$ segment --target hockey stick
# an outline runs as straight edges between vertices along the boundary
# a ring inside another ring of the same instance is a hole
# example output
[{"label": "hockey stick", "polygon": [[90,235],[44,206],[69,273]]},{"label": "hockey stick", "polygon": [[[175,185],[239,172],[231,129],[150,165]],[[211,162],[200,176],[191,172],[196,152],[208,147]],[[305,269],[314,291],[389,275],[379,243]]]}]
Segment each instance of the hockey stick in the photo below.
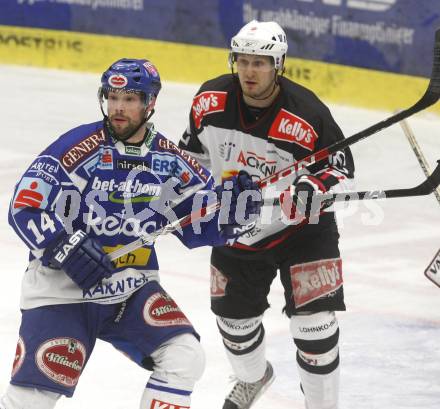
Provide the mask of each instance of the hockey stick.
[{"label": "hockey stick", "polygon": [[[406,120],[401,120],[400,124],[404,133],[407,138],[420,165],[426,177],[428,177],[431,173],[430,167],[418,143],[412,130]],[[434,189],[434,194],[440,205],[440,189]]]},{"label": "hockey stick", "polygon": [[[167,225],[162,228],[151,233],[144,233],[140,235],[138,239],[108,254],[111,260],[114,260],[144,245],[151,244],[156,240],[158,236],[165,233],[166,228],[171,228],[172,225],[173,227],[172,231],[176,230],[180,227],[175,223],[180,221],[182,219],[179,219],[174,222]],[[193,186],[187,190],[176,199],[169,202],[169,206],[167,210],[163,215],[165,218],[169,219],[172,209],[178,205],[198,192],[200,192],[205,185],[203,184],[198,184]]]},{"label": "hockey stick", "polygon": [[[418,144],[414,134],[406,121],[402,121],[400,124],[402,128],[404,133],[408,140],[426,177],[431,173],[429,165],[419,145]],[[424,275],[437,286],[440,287],[440,250],[439,250],[424,272]],[[440,190],[435,188],[434,193],[436,198],[440,205]]]},{"label": "hockey stick", "polygon": [[432,73],[428,87],[423,96],[414,105],[407,109],[399,112],[394,115],[371,126],[347,138],[337,142],[299,161],[294,163],[270,176],[260,181],[260,186],[263,188],[305,167],[329,157],[331,155],[350,146],[359,141],[380,131],[433,105],[439,100],[440,96],[440,29],[437,29],[435,36],[434,51]]},{"label": "hockey stick", "polygon": [[[336,194],[325,194],[316,196],[316,198],[323,202],[327,207],[336,202],[358,200],[365,200],[385,198],[394,198],[427,195],[431,193],[440,183],[440,159],[433,173],[429,176],[420,184],[411,188],[399,189],[352,192],[348,192]],[[210,205],[172,222],[150,234],[146,233],[141,235],[138,239],[124,246],[109,254],[112,261],[142,246],[153,244],[158,237],[175,231],[188,225],[217,210],[219,206],[218,202]],[[272,199],[270,203],[275,205],[279,203],[279,199]]]},{"label": "hockey stick", "polygon": [[196,221],[201,219],[206,215],[214,213],[219,207],[219,203],[216,202],[210,205],[174,221],[151,233],[146,233],[140,234],[138,239],[108,254],[111,260],[115,260],[122,256],[143,246],[153,244],[159,236],[165,235],[176,231]]},{"label": "hockey stick", "polygon": [[[301,160],[296,162],[268,177],[259,181],[259,186],[263,188],[280,180],[310,165],[325,159],[340,150],[344,149],[357,142],[423,110],[436,103],[440,97],[440,29],[437,29],[435,36],[434,51],[432,73],[428,87],[424,94],[413,106],[371,126],[347,138],[337,142]],[[143,235],[133,242],[109,254],[110,258],[113,260],[141,246],[152,243],[159,235],[168,233],[167,226],[177,223],[173,228],[174,232],[178,227],[182,228],[195,221],[218,210],[220,206],[218,202],[210,206],[203,208],[184,217],[164,227],[149,235]]]},{"label": "hockey stick", "polygon": [[[387,199],[394,198],[410,197],[428,195],[437,189],[440,184],[440,160],[438,160],[437,165],[432,174],[427,176],[427,177],[423,182],[416,186],[409,188],[382,190],[358,191],[335,193],[328,193],[316,195],[313,200],[324,204],[324,207],[328,207],[337,202],[342,202],[362,200]],[[273,199],[270,199],[264,202],[265,205],[279,205],[281,201],[277,198]]]}]

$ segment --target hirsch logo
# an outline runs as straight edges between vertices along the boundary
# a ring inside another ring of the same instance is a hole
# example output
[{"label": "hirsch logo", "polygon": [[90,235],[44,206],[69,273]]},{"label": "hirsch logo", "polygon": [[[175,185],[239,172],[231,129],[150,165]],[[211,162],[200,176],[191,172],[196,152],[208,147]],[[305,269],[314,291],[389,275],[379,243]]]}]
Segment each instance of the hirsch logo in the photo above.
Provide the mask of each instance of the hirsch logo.
[{"label": "hirsch logo", "polygon": [[340,258],[335,259],[331,259],[315,261],[292,266],[290,270],[295,306],[298,308],[307,304],[317,299],[331,294],[343,285],[342,270],[342,262]]},{"label": "hirsch logo", "polygon": [[129,160],[125,159],[119,160],[119,158],[116,162],[117,168],[118,169],[130,171],[134,169],[142,171],[149,171],[151,170],[147,162],[139,160]]},{"label": "hirsch logo", "polygon": [[192,109],[192,113],[193,119],[197,128],[200,128],[204,116],[213,113],[217,112],[221,112],[225,110],[226,101],[227,97],[227,92],[220,92],[206,91],[196,96],[193,101]]},{"label": "hirsch logo", "polygon": [[313,151],[318,136],[313,127],[306,121],[300,117],[295,115],[288,111],[282,109],[275,119],[269,131],[269,137],[277,140],[294,143],[310,151]]},{"label": "hirsch logo", "polygon": [[115,75],[109,76],[108,83],[112,88],[121,88],[125,87],[128,83],[128,80],[126,76],[119,74]]}]

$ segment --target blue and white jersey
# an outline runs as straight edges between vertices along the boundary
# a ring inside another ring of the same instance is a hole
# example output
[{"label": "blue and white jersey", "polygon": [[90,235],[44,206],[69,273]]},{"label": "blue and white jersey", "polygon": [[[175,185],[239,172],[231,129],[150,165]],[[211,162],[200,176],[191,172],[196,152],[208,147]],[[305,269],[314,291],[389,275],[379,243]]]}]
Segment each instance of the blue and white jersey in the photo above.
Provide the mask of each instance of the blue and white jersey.
[{"label": "blue and white jersey", "polygon": [[[55,141],[34,160],[17,185],[10,205],[9,222],[16,232],[30,249],[30,262],[23,281],[21,307],[27,309],[43,305],[84,302],[115,303],[126,299],[135,291],[151,280],[158,280],[158,264],[154,245],[141,247],[114,261],[117,269],[114,275],[86,291],[81,290],[62,270],[53,269],[45,265],[40,259],[46,247],[65,231],[72,233],[78,229],[85,231],[102,245],[105,252],[110,253],[135,240],[142,232],[152,232],[174,220],[196,210],[195,203],[201,206],[201,200],[193,195],[179,202],[181,195],[198,189],[211,191],[213,183],[210,173],[186,153],[181,151],[176,145],[154,130],[153,124],[149,124],[148,134],[143,144],[139,146],[125,144],[110,137],[106,131],[103,121],[76,127]],[[205,245],[223,245],[224,241],[219,233],[217,216],[213,216],[210,221],[202,222],[197,230],[191,225],[174,234],[189,248]],[[172,209],[169,203],[178,203]]]}]

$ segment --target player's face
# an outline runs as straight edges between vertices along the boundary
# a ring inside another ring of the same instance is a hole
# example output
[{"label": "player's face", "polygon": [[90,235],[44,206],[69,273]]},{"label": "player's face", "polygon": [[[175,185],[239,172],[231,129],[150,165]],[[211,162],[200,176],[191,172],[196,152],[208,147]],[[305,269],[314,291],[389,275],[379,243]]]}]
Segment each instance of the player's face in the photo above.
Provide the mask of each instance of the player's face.
[{"label": "player's face", "polygon": [[262,99],[268,96],[272,93],[276,74],[272,58],[268,56],[263,56],[243,54],[237,54],[236,61],[236,67],[239,79],[244,95],[253,98]]},{"label": "player's face", "polygon": [[145,117],[146,109],[142,96],[133,92],[125,92],[109,91],[108,98],[108,115],[112,128],[116,135],[122,139],[125,139],[125,136],[130,135],[141,123]]}]

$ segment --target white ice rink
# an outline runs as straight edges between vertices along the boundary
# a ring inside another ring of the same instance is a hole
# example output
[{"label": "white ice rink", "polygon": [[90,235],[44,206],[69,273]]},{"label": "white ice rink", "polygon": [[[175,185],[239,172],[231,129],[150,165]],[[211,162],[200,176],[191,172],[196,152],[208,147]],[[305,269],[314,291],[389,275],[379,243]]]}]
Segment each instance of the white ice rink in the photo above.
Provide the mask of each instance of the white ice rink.
[{"label": "white ice rink", "polygon": [[[347,311],[338,315],[341,329],[341,409],[440,409],[440,290],[424,277],[423,272],[440,246],[440,205],[431,194],[426,197],[393,199],[379,203],[384,215],[382,219],[364,202],[339,216]],[[16,345],[20,315],[18,304],[21,278],[27,262],[27,250],[7,223],[7,209],[14,184],[36,155],[60,134],[79,124],[93,122],[101,117],[95,98],[100,76],[18,67],[0,66],[3,89],[0,99],[0,130],[2,159],[0,163],[0,260],[1,264],[0,323],[0,393],[7,387]],[[207,356],[207,370],[193,393],[192,409],[221,409],[225,394],[231,386],[229,379],[230,371],[209,305],[209,248],[188,251],[173,237],[163,237],[157,242],[162,284],[174,297],[200,333]],[[56,408],[113,409],[137,409],[140,396],[149,375],[107,344],[98,341],[93,355],[78,384],[74,398],[61,400]],[[357,188],[361,190],[410,187],[422,181],[424,176],[400,127],[396,125],[353,146],[356,164]],[[295,351],[288,329],[288,320],[280,314],[284,299],[281,286],[276,280],[270,295],[271,308],[266,312],[267,356],[273,365],[278,378],[256,405],[254,409],[304,409],[295,362]],[[157,129],[176,142],[185,128],[190,104],[197,87],[165,82],[153,118]],[[432,168],[440,157],[440,118],[423,112],[409,121]],[[390,112],[374,112],[339,106],[331,106],[334,115],[347,137],[389,116]],[[387,98],[385,90],[378,90],[378,98]]]}]

